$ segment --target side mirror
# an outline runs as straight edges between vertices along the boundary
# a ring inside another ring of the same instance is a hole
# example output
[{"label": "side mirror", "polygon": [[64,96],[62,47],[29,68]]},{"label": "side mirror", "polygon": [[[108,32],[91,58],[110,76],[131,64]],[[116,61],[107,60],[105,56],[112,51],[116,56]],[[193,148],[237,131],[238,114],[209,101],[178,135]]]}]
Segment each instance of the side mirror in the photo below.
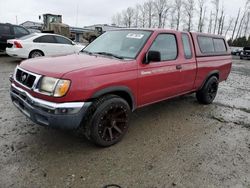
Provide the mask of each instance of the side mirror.
[{"label": "side mirror", "polygon": [[144,64],[149,64],[151,62],[160,62],[161,60],[161,53],[158,51],[149,51],[146,55],[145,59]]},{"label": "side mirror", "polygon": [[72,41],[72,45],[76,45],[76,43]]}]

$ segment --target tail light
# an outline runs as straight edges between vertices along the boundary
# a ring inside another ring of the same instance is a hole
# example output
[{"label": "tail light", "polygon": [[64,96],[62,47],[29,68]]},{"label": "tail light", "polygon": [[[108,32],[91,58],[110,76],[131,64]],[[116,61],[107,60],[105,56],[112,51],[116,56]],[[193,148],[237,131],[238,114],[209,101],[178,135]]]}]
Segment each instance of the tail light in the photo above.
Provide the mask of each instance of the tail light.
[{"label": "tail light", "polygon": [[21,44],[22,43],[17,42],[19,41],[14,41],[14,44],[16,48],[23,48]]}]

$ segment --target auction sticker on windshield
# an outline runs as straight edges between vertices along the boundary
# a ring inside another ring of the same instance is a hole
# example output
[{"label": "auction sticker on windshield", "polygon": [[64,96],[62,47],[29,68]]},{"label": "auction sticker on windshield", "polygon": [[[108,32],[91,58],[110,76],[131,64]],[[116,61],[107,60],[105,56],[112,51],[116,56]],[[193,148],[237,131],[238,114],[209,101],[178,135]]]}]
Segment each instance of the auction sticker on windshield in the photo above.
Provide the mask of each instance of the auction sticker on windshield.
[{"label": "auction sticker on windshield", "polygon": [[125,37],[130,38],[137,39],[141,39],[145,36],[142,34],[130,33]]}]

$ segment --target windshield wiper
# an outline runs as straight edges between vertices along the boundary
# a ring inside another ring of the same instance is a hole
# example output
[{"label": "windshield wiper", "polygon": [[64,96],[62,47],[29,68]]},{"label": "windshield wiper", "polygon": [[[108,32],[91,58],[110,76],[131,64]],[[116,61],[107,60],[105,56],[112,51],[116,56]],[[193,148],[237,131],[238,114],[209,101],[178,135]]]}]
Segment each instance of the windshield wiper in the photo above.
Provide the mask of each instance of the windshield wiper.
[{"label": "windshield wiper", "polygon": [[95,54],[97,54],[109,56],[114,57],[118,59],[123,59],[125,58],[118,55],[113,54],[108,52],[95,52]]},{"label": "windshield wiper", "polygon": [[84,50],[82,50],[79,52],[85,53],[89,55],[94,55],[94,53]]}]

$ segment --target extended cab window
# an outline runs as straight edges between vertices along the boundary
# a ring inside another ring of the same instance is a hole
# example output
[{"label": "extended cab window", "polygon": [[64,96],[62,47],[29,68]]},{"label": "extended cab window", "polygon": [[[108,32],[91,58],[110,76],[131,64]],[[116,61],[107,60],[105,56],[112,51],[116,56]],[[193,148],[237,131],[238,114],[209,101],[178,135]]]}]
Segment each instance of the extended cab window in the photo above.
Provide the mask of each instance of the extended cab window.
[{"label": "extended cab window", "polygon": [[198,39],[199,46],[202,53],[214,53],[215,51],[213,42],[213,38],[211,37],[209,37],[199,36]]},{"label": "extended cab window", "polygon": [[190,40],[189,36],[186,34],[182,34],[182,41],[184,50],[184,54],[186,59],[191,59],[192,57],[192,51],[191,47]]},{"label": "extended cab window", "polygon": [[149,51],[159,51],[161,54],[161,61],[174,60],[177,58],[178,51],[177,48],[177,44],[175,35],[171,34],[159,34],[153,43]]},{"label": "extended cab window", "polygon": [[216,52],[225,52],[228,50],[226,48],[224,39],[213,39],[214,43],[214,47]]},{"label": "extended cab window", "polygon": [[45,35],[47,36],[42,36],[34,40],[33,42],[40,43],[56,43],[54,36],[50,35]]}]

